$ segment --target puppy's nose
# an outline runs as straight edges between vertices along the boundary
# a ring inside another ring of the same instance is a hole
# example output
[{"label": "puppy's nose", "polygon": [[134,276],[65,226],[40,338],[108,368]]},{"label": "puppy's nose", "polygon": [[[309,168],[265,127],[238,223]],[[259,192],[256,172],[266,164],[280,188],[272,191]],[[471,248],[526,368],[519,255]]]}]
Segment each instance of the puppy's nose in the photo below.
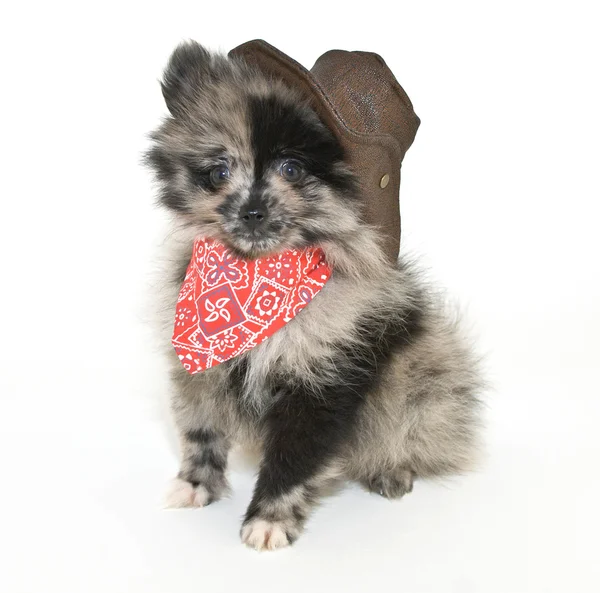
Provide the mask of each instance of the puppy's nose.
[{"label": "puppy's nose", "polygon": [[241,208],[240,213],[240,218],[248,229],[252,231],[257,229],[266,222],[267,212],[266,208],[260,207],[253,205],[248,205]]}]

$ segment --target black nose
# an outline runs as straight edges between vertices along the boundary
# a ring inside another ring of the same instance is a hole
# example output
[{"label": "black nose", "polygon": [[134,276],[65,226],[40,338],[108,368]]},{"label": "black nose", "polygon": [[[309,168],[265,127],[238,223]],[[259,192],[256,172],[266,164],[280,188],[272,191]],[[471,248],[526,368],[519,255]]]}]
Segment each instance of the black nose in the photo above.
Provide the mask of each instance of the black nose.
[{"label": "black nose", "polygon": [[267,217],[267,212],[265,208],[257,207],[253,205],[248,205],[240,209],[240,218],[248,229],[252,231],[259,228],[265,221]]}]

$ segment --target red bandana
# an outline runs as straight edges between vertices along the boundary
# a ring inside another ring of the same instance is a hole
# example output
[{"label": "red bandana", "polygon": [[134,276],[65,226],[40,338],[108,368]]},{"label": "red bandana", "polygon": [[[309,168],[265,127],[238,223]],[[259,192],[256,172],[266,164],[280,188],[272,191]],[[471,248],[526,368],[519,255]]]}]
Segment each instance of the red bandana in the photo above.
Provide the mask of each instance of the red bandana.
[{"label": "red bandana", "polygon": [[295,317],[325,285],[331,274],[321,249],[288,250],[277,255],[255,260],[238,259],[223,245],[212,239],[197,239],[194,244],[193,254],[178,299],[172,343],[184,367],[191,375],[215,366],[247,351],[261,343]]}]

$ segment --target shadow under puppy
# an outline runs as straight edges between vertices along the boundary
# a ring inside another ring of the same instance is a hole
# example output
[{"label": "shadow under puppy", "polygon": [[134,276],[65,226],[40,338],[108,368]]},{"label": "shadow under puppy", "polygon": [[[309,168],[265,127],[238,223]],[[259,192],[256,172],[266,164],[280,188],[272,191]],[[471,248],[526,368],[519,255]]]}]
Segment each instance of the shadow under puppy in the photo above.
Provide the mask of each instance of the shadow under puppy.
[{"label": "shadow under puppy", "polygon": [[[384,254],[376,231],[362,221],[360,189],[339,143],[301,96],[281,82],[270,80],[241,60],[212,53],[190,41],[174,50],[161,84],[170,115],[152,135],[152,145],[146,156],[160,186],[159,202],[172,213],[173,228],[165,244],[168,266],[160,299],[165,352],[171,364],[172,408],[181,440],[181,468],[168,497],[172,506],[205,506],[227,493],[226,464],[232,442],[259,444],[262,454],[257,483],[240,532],[243,542],[257,549],[273,549],[289,545],[300,535],[312,507],[329,481],[341,478],[358,481],[368,489],[391,499],[411,491],[414,479],[458,473],[470,468],[476,448],[479,405],[476,395],[481,385],[474,358],[456,323],[448,319],[406,263],[391,264]],[[187,374],[170,342],[177,297],[190,260],[194,239],[207,236],[226,245],[237,257],[253,259],[287,250],[317,246],[322,249],[333,274],[320,292],[301,313],[265,341],[241,355],[196,375]]]}]

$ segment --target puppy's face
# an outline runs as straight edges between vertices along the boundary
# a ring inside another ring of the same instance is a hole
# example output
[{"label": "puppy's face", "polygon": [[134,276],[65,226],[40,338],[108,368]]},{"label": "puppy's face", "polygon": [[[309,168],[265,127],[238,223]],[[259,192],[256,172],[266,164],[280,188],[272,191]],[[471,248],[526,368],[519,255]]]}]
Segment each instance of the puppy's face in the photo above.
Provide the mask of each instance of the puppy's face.
[{"label": "puppy's face", "polygon": [[267,80],[243,62],[212,54],[197,44],[188,43],[179,47],[172,56],[165,72],[162,88],[171,115],[152,136],[153,144],[146,157],[161,185],[160,202],[196,231],[196,235],[218,239],[243,256],[252,258],[294,247],[303,247],[337,239],[355,227],[357,218],[356,181],[343,162],[343,152],[338,142],[307,105],[293,92],[280,83]]}]

